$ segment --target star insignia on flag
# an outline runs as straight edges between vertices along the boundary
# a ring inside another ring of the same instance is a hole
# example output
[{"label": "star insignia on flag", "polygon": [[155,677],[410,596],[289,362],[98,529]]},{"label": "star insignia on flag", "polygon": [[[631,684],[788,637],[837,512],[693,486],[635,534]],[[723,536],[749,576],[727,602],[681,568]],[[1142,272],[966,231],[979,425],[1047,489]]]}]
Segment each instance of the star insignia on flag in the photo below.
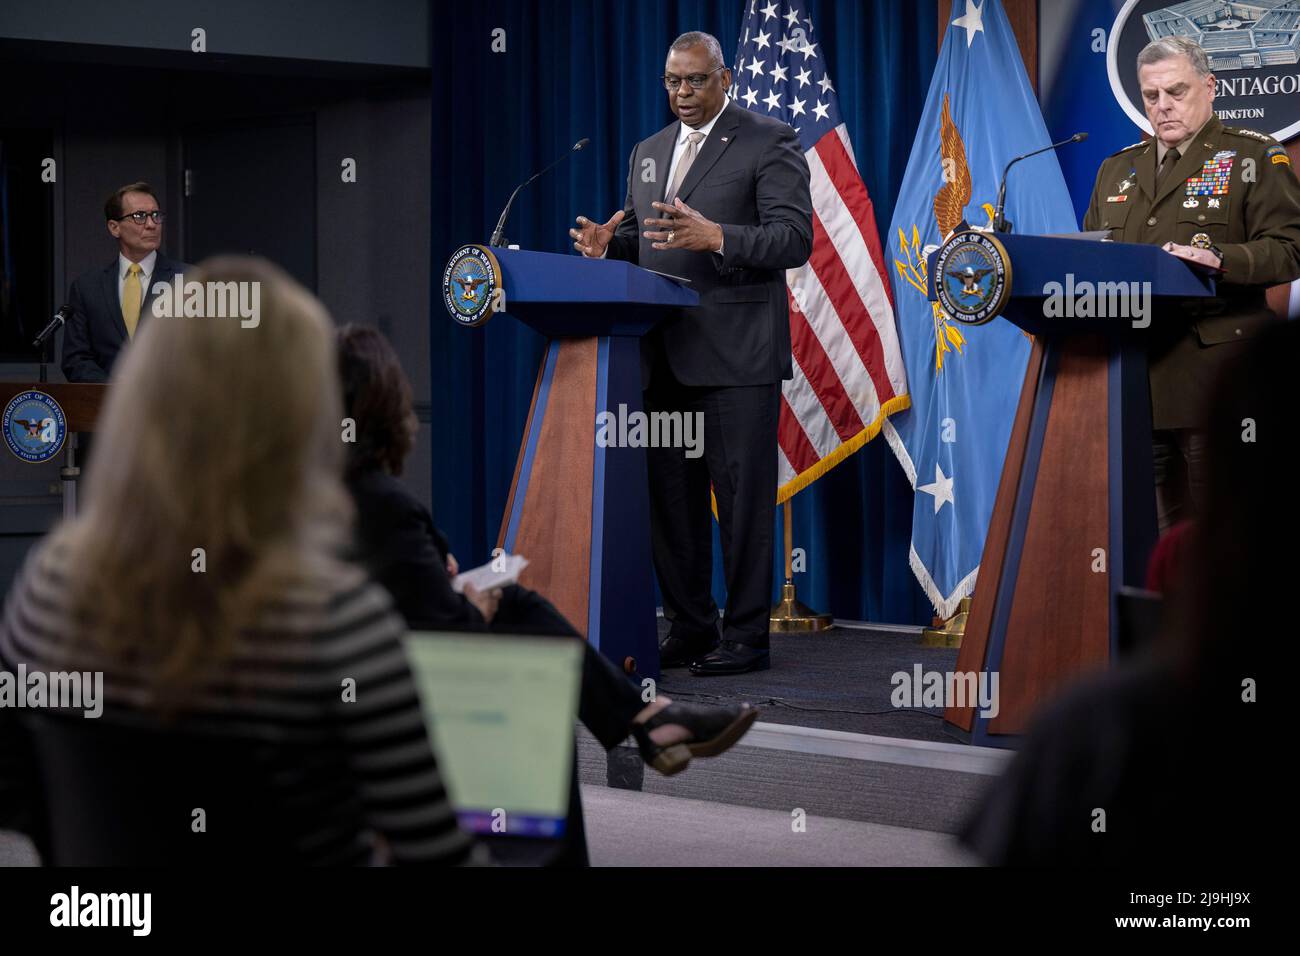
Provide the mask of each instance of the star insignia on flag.
[{"label": "star insignia on flag", "polygon": [[934,500],[934,513],[938,513],[945,502],[955,505],[953,490],[954,477],[944,475],[938,461],[935,465],[935,482],[918,486],[917,490],[933,496]]},{"label": "star insignia on flag", "polygon": [[975,34],[984,30],[982,22],[982,7],[973,0],[967,0],[966,13],[962,16],[952,21],[951,25],[961,27],[967,31],[967,43],[968,49],[973,42]]}]

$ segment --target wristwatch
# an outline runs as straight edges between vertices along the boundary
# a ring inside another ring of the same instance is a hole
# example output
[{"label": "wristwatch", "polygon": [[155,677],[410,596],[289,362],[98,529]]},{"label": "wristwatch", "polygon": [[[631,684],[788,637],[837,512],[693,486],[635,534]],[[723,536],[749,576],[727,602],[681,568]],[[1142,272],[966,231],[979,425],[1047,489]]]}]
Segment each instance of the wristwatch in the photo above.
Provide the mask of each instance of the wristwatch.
[{"label": "wristwatch", "polygon": [[1221,249],[1212,243],[1209,236],[1205,233],[1198,233],[1192,237],[1190,243],[1191,247],[1197,249],[1207,251],[1219,258],[1221,268],[1224,257]]}]

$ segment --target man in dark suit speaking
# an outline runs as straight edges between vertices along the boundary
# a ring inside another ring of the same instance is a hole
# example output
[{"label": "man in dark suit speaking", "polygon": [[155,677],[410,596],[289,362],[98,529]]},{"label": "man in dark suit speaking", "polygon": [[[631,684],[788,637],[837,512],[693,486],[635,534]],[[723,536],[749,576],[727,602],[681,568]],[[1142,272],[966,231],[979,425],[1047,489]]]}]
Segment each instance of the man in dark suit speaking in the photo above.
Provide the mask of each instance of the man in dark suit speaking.
[{"label": "man in dark suit speaking", "polygon": [[156,283],[171,283],[176,274],[183,271],[184,265],[160,255],[163,215],[149,183],[137,182],[119,188],[106,200],[105,211],[108,231],[118,242],[118,256],[105,267],[91,270],[74,281],[68,300],[73,313],[65,325],[61,364],[68,382],[106,382],[121,347],[135,335],[139,323],[147,316],[152,302],[151,290]]},{"label": "man in dark suit speaking", "polygon": [[[663,667],[689,665],[696,675],[731,674],[768,668],[777,467],[777,428],[781,381],[792,377],[789,319],[784,271],[805,264],[813,244],[809,169],[792,127],[727,102],[732,77],[714,36],[691,31],[671,44],[662,81],[677,121],[636,146],[630,158],[626,207],[601,225],[580,216],[570,234],[582,255],[628,260],[649,269],[687,278],[700,296],[700,306],[668,314],[642,342],[642,380],[647,411],[703,415],[703,457],[687,457],[681,448],[648,448],[653,557],[671,630],[660,646]],[[712,571],[710,485],[716,498],[727,590],[723,640],[717,641],[718,609],[711,596]]]}]

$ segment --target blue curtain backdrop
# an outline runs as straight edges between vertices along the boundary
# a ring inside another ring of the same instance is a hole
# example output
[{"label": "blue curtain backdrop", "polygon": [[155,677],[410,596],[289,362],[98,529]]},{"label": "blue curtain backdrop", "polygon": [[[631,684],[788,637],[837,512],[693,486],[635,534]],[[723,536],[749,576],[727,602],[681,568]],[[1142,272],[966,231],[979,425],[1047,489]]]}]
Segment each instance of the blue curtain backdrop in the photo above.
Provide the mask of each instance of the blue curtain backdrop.
[{"label": "blue curtain backdrop", "polygon": [[[674,120],[659,82],[668,46],[679,33],[697,29],[717,35],[729,66],[734,57],[745,0],[484,0],[474,3],[435,3],[433,43],[433,160],[431,353],[435,517],[466,567],[486,560],[497,534],[543,348],[543,339],[510,318],[497,317],[478,330],[460,329],[447,318],[436,289],[448,254],[463,242],[485,242],[512,188],[587,136],[592,144],[520,195],[505,234],[524,248],[571,253],[567,230],[578,213],[603,220],[622,207],[629,154],[634,144]],[[807,552],[807,570],[794,576],[804,602],[842,618],[927,624],[932,612],[908,565],[912,491],[884,439],[877,439],[794,499],[795,546]],[[827,59],[862,174],[881,223],[889,222],[936,59],[936,3],[907,0],[812,0],[800,13],[812,17],[819,49]],[[494,30],[504,30],[505,53],[492,53]],[[722,601],[721,562],[716,558],[714,587]],[[394,184],[394,202],[402,202],[400,184]]]},{"label": "blue curtain backdrop", "polygon": [[1089,140],[1058,151],[1058,159],[1073,199],[1077,218],[1081,224],[1088,207],[1099,166],[1108,156],[1144,137],[1143,131],[1127,116],[1110,89],[1104,41],[1123,5],[1123,0],[1054,0],[1049,4],[1040,4],[1040,42],[1039,97],[1045,121],[1054,142],[1064,139],[1079,131],[1089,131]]}]

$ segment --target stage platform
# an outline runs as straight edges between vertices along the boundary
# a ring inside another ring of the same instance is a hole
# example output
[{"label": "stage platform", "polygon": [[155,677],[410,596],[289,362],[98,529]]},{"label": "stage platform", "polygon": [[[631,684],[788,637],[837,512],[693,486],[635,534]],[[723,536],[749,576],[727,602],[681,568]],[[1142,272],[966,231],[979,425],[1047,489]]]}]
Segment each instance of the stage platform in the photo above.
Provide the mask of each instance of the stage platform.
[{"label": "stage platform", "polygon": [[[632,746],[616,748],[609,756],[583,728],[579,728],[579,763],[593,862],[599,865],[671,864],[689,859],[695,865],[759,865],[788,863],[836,865],[963,865],[972,862],[951,839],[979,797],[1011,759],[1011,752],[960,744],[942,731],[942,708],[895,708],[890,700],[894,672],[955,670],[957,650],[921,646],[919,629],[851,625],[816,634],[772,635],[772,670],[733,677],[695,678],[685,668],[666,671],[659,691],[682,701],[747,700],[761,709],[760,718],[741,745],[719,758],[694,761],[684,773],[668,779],[645,767]],[[796,807],[807,813],[808,832],[795,834],[789,822]]]}]

